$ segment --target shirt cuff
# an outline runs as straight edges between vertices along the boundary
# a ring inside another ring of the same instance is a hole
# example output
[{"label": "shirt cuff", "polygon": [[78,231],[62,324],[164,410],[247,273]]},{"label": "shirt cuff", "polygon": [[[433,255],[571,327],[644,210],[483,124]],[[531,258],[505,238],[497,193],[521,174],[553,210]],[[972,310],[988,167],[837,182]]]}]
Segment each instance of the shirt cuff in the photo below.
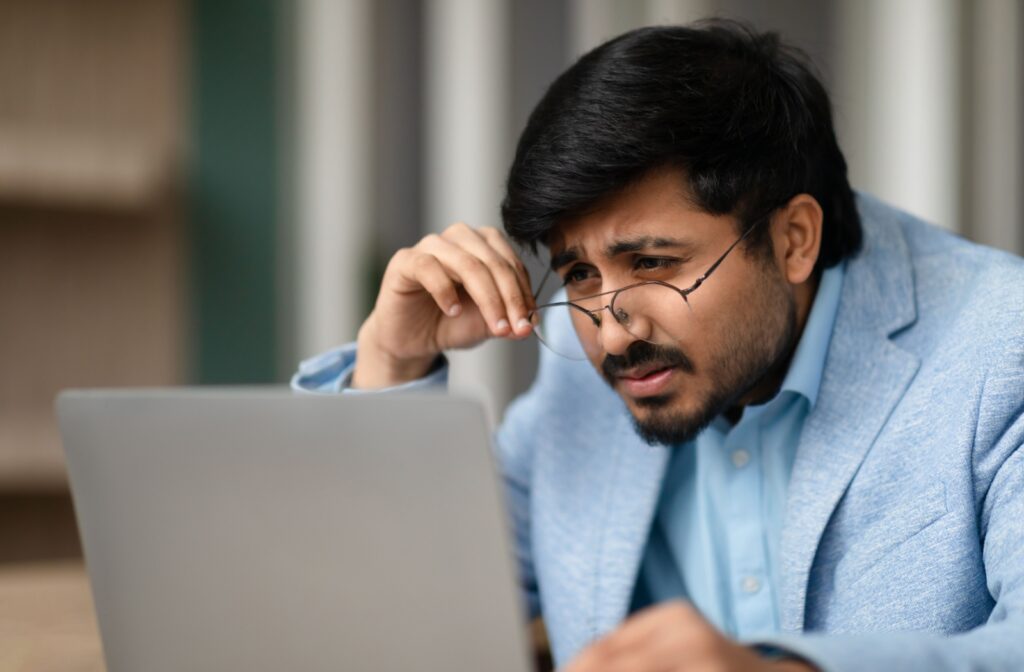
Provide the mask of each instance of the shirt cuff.
[{"label": "shirt cuff", "polygon": [[761,657],[769,661],[782,661],[789,660],[796,661],[807,664],[818,670],[824,671],[825,669],[820,662],[811,659],[789,647],[781,646],[777,644],[762,643],[747,644],[752,649]]},{"label": "shirt cuff", "polygon": [[784,655],[810,664],[823,672],[857,672],[861,670],[898,670],[910,672],[946,669],[967,669],[970,665],[968,660],[960,660],[955,664],[943,659],[942,653],[934,646],[936,638],[933,633],[901,632],[849,635],[816,633],[782,634],[766,638],[751,644],[757,648],[765,647],[779,651]]},{"label": "shirt cuff", "polygon": [[355,343],[348,343],[315,356],[301,362],[290,382],[292,389],[298,392],[318,394],[369,394],[391,392],[423,391],[446,386],[448,377],[448,364],[444,355],[439,355],[429,371],[424,377],[396,386],[378,389],[357,389],[351,387],[351,379],[355,368],[357,353]]}]

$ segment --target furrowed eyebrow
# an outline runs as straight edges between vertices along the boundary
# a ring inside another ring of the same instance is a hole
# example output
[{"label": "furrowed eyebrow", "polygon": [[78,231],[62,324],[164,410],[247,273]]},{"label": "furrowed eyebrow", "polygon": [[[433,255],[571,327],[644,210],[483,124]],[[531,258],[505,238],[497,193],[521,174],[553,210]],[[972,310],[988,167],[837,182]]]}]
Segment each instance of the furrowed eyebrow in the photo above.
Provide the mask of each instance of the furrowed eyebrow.
[{"label": "furrowed eyebrow", "polygon": [[645,236],[637,238],[619,241],[611,244],[606,248],[605,253],[606,257],[613,258],[622,254],[651,249],[678,248],[689,248],[694,247],[688,240],[660,237]]},{"label": "furrowed eyebrow", "polygon": [[[664,249],[668,248],[687,249],[694,247],[691,242],[683,239],[649,236],[644,236],[637,238],[618,241],[606,247],[604,255],[608,258],[613,258],[622,254],[651,249]],[[551,258],[550,268],[555,271],[581,258],[578,247],[570,247]]]},{"label": "furrowed eyebrow", "polygon": [[574,247],[570,247],[552,257],[550,265],[551,269],[555,271],[579,259],[579,253],[578,249]]}]

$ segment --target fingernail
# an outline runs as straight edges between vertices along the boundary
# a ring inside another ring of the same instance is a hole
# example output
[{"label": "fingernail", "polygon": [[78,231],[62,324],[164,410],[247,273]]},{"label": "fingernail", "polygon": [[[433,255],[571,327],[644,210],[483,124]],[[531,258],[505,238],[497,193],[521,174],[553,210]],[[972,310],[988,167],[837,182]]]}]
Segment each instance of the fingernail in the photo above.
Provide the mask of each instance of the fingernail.
[{"label": "fingernail", "polygon": [[525,318],[521,318],[516,324],[517,331],[524,331],[530,327],[531,323]]},{"label": "fingernail", "polygon": [[461,305],[457,303],[451,306],[448,310],[448,315],[453,317],[458,316],[461,312]]},{"label": "fingernail", "polygon": [[496,328],[499,332],[509,328],[509,324],[507,320],[501,318],[496,324]]}]

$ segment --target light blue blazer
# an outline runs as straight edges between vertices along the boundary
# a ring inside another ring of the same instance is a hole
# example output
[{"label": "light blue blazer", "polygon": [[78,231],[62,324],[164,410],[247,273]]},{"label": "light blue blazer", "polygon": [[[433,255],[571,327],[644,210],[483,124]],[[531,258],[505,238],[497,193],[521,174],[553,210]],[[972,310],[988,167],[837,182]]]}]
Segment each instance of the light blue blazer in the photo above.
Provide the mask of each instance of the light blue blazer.
[{"label": "light blue blazer", "polygon": [[[1024,262],[1018,258],[966,242],[868,197],[857,197],[866,237],[863,250],[849,262],[817,404],[805,423],[793,466],[781,543],[779,599],[783,632],[771,642],[802,654],[826,670],[1024,670],[1024,449]],[[626,616],[667,461],[667,449],[645,445],[635,433],[624,405],[588,363],[562,359],[544,351],[535,385],[511,406],[496,436],[496,449],[505,480],[525,594],[533,612],[543,612],[557,664],[564,664],[587,643],[615,628]]]}]

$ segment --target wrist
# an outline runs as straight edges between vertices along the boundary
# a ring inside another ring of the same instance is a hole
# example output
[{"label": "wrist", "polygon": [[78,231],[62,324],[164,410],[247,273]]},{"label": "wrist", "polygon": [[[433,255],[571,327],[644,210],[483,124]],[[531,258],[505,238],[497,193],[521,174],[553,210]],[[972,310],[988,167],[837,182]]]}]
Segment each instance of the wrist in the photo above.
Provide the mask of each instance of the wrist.
[{"label": "wrist", "polygon": [[351,387],[358,389],[378,389],[396,386],[422,378],[429,372],[437,358],[436,354],[413,358],[398,358],[381,348],[376,335],[372,313],[361,327],[357,337],[357,349],[355,366],[351,380]]}]

